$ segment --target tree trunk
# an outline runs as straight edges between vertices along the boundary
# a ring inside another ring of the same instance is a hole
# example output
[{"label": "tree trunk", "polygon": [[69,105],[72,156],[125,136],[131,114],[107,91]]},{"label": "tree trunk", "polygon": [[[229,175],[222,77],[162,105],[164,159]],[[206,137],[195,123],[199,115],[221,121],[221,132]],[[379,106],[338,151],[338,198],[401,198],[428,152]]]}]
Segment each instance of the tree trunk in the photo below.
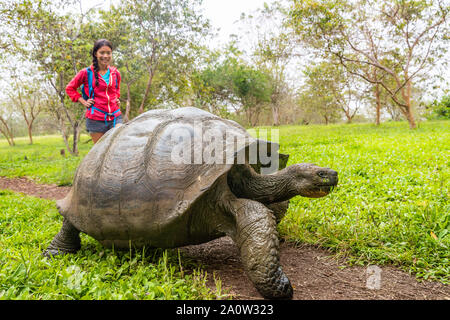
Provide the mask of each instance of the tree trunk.
[{"label": "tree trunk", "polygon": [[1,117],[0,116],[0,120],[3,124],[5,129],[1,129],[0,127],[0,132],[5,136],[10,146],[15,146],[14,137],[14,136],[6,121]]},{"label": "tree trunk", "polygon": [[124,123],[128,122],[129,120],[131,105],[131,94],[130,83],[127,83],[127,92],[126,109],[124,119]]},{"label": "tree trunk", "polygon": [[73,128],[73,155],[77,156],[79,155],[78,146],[79,139],[81,131],[80,128],[78,121],[75,121]]},{"label": "tree trunk", "polygon": [[[406,83],[406,84],[404,88],[402,90],[402,94],[404,101],[406,105],[405,111],[405,115],[409,123],[410,130],[411,129],[416,129],[417,127],[412,110],[411,99],[411,94],[412,84],[410,80]],[[405,76],[407,79],[408,75],[406,72],[405,72]]]},{"label": "tree trunk", "polygon": [[380,124],[381,105],[381,101],[380,88],[379,84],[376,84],[375,87],[376,108],[376,125],[379,126]]},{"label": "tree trunk", "polygon": [[62,117],[58,115],[60,128],[60,131],[62,135],[64,143],[65,143],[66,148],[72,156],[73,155],[74,155],[72,150],[71,149],[69,145],[69,143],[63,117]]},{"label": "tree trunk", "polygon": [[252,127],[250,126],[252,126],[251,119],[252,114],[251,109],[249,106],[246,110],[247,122],[248,126]]},{"label": "tree trunk", "polygon": [[410,130],[411,129],[416,129],[417,127],[412,110],[410,104],[409,107],[406,112],[406,117],[409,123]]},{"label": "tree trunk", "polygon": [[350,112],[347,108],[343,107],[340,108],[344,111],[344,113],[347,119],[347,124],[348,124],[352,123],[352,119],[354,115],[352,116]]},{"label": "tree trunk", "polygon": [[61,135],[62,133],[64,143],[65,143],[66,148],[69,152],[70,154],[74,155],[72,150],[71,149],[69,145],[68,136],[67,138],[67,133],[65,131],[64,124],[61,126],[60,124]]},{"label": "tree trunk", "polygon": [[141,114],[144,112],[144,108],[145,102],[147,98],[150,91],[151,85],[152,85],[152,81],[154,74],[154,72],[152,71],[150,71],[149,76],[149,80],[148,80],[145,92],[140,106],[139,109],[139,114]]},{"label": "tree trunk", "polygon": [[33,144],[32,133],[32,123],[30,124],[28,124],[28,132],[30,143],[31,144]]},{"label": "tree trunk", "polygon": [[279,118],[279,106],[275,104],[273,104],[272,107],[273,123],[274,126],[279,126],[280,123]]},{"label": "tree trunk", "polygon": [[10,146],[14,146],[15,144],[15,143],[12,137],[9,137],[7,133],[2,130],[1,131],[1,132],[5,137],[9,145]]},{"label": "tree trunk", "polygon": [[252,125],[254,127],[258,125],[259,121],[259,116],[261,111],[259,107],[258,109],[256,106],[254,116],[253,118]]}]

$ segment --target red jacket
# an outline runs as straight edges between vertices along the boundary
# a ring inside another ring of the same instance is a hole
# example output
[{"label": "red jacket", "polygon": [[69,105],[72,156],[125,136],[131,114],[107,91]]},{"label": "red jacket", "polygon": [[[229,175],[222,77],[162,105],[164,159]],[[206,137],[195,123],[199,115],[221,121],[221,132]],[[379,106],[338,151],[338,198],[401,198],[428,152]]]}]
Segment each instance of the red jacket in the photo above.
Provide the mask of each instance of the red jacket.
[{"label": "red jacket", "polygon": [[[94,91],[94,107],[109,113],[112,113],[119,110],[115,115],[116,117],[122,114],[116,101],[120,96],[120,86],[121,76],[119,72],[115,67],[109,66],[110,74],[109,85],[107,86],[105,81],[99,73],[98,86],[95,85],[95,76],[92,80],[92,84]],[[73,102],[77,102],[82,95],[76,90],[84,83],[84,89],[87,96],[89,96],[89,88],[86,68],[84,68],[70,81],[66,88],[66,92]],[[105,120],[105,114],[95,109],[91,112],[91,108],[87,108],[85,117],[94,120]],[[110,116],[106,116],[108,121],[115,119]],[[94,75],[93,65],[91,65],[92,74]],[[117,88],[115,87],[117,82]]]}]

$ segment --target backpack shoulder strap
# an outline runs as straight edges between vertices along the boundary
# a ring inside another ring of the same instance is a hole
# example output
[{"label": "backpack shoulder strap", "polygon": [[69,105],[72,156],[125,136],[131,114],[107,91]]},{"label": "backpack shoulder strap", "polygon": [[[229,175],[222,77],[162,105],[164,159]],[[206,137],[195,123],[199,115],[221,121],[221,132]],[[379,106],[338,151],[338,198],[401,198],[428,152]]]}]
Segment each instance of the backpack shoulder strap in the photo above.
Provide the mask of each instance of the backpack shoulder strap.
[{"label": "backpack shoulder strap", "polygon": [[87,67],[86,70],[87,74],[88,86],[88,94],[87,94],[85,89],[85,85],[83,83],[81,86],[82,97],[86,100],[90,99],[94,99],[93,79],[93,73],[90,67]]},{"label": "backpack shoulder strap", "polygon": [[93,99],[94,97],[93,79],[93,73],[91,69],[91,67],[87,67],[87,74],[88,82],[89,94],[89,98]]},{"label": "backpack shoulder strap", "polygon": [[111,73],[114,73],[115,75],[115,86],[117,90],[118,88],[118,72],[117,68],[110,66]]}]

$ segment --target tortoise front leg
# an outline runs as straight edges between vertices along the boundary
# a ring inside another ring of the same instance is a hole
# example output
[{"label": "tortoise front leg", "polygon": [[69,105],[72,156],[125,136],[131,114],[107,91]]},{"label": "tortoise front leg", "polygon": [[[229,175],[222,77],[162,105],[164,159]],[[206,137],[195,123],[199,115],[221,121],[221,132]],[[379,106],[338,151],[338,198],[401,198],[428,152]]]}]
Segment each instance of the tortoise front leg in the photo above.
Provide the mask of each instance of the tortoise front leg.
[{"label": "tortoise front leg", "polygon": [[81,241],[79,235],[80,231],[75,228],[66,218],[64,218],[62,227],[58,234],[54,238],[47,249],[42,254],[47,257],[58,255],[60,254],[73,253],[77,252],[81,246]]},{"label": "tortoise front leg", "polygon": [[236,229],[229,234],[237,245],[240,251],[241,259],[245,269],[249,277],[259,292],[267,299],[288,299],[292,298],[293,290],[289,280],[282,270],[279,261],[279,246],[278,235],[276,229],[276,221],[272,211],[262,204],[252,200],[234,198],[229,203],[229,209],[236,219]]},{"label": "tortoise front leg", "polygon": [[269,209],[273,211],[273,215],[274,214],[276,219],[276,223],[279,224],[283,217],[284,217],[289,206],[290,201],[288,200],[285,201],[272,203],[266,205]]}]

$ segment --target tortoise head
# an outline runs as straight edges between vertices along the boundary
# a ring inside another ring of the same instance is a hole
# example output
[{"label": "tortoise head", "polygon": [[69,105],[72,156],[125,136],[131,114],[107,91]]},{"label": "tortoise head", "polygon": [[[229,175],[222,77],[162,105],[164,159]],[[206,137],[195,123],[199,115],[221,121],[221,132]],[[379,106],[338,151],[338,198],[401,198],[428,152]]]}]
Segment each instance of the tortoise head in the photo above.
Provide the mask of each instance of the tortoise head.
[{"label": "tortoise head", "polygon": [[291,176],[292,186],[295,190],[296,194],[306,197],[313,198],[317,198],[325,196],[332,191],[332,189],[338,184],[338,173],[335,171],[329,168],[320,167],[313,164],[305,163],[295,164],[288,167],[290,177]]}]

